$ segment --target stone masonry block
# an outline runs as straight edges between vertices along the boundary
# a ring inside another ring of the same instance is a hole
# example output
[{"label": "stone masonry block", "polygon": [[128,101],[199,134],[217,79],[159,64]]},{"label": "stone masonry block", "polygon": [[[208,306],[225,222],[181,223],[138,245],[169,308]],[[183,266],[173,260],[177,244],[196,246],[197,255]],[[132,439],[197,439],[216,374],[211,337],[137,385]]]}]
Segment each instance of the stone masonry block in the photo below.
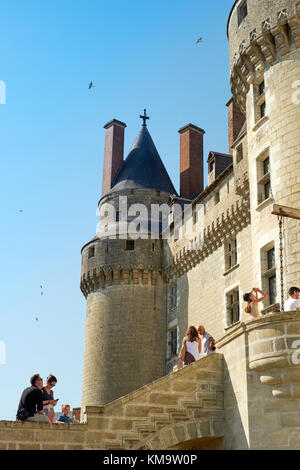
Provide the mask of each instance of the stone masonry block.
[{"label": "stone masonry block", "polygon": [[280,422],[283,427],[289,426],[294,427],[300,427],[300,411],[299,413],[296,409],[295,412],[291,413],[285,413],[280,415]]},{"label": "stone masonry block", "polygon": [[128,404],[126,407],[125,414],[128,417],[146,417],[150,414],[159,414],[164,412],[164,408],[162,407],[158,407],[147,405],[143,406],[143,405]]},{"label": "stone masonry block", "polygon": [[177,382],[178,381],[174,382],[173,387],[174,392],[193,392],[195,391],[197,387],[197,383],[195,382],[191,382],[183,381]]},{"label": "stone masonry block", "polygon": [[182,424],[178,424],[173,427],[173,431],[175,435],[178,442],[183,442],[187,440],[186,430],[186,426]]},{"label": "stone masonry block", "polygon": [[255,343],[253,346],[253,354],[254,356],[263,354],[271,352],[273,352],[273,342],[271,341],[262,341],[264,342]]},{"label": "stone masonry block", "polygon": [[190,439],[194,439],[198,438],[198,432],[197,423],[195,422],[191,423],[187,423],[186,426],[187,431],[189,435]]},{"label": "stone masonry block", "polygon": [[34,443],[30,442],[26,443],[27,442],[21,442],[23,443],[19,443],[18,446],[19,450],[40,450],[41,448],[41,444],[39,443]]},{"label": "stone masonry block", "polygon": [[125,430],[131,430],[133,426],[133,420],[125,419],[112,418],[111,425],[111,429],[114,430],[122,431]]},{"label": "stone masonry block", "polygon": [[29,441],[29,442],[34,440],[34,431],[31,430],[7,429],[4,430],[0,429],[0,441]]},{"label": "stone masonry block", "polygon": [[164,394],[152,392],[150,396],[149,403],[154,403],[160,405],[176,405],[181,395],[175,394]]}]

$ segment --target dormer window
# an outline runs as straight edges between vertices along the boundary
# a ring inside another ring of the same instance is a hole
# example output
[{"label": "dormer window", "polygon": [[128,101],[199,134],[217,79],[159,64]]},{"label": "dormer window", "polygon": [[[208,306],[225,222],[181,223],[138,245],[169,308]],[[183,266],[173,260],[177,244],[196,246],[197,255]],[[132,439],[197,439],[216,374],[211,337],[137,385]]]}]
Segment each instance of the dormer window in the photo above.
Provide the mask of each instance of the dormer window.
[{"label": "dormer window", "polygon": [[213,172],[214,168],[214,161],[211,161],[209,164],[209,173]]},{"label": "dormer window", "polygon": [[247,4],[247,0],[243,0],[245,1],[242,1],[238,8],[238,26],[240,26],[240,25],[244,19],[245,19],[248,14]]}]

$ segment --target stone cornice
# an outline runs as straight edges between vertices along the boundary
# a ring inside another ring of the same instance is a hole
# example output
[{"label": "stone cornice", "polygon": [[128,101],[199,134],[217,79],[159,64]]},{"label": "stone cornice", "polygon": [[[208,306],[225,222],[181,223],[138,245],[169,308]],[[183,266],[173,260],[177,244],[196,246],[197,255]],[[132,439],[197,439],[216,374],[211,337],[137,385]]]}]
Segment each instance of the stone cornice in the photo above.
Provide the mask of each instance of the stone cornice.
[{"label": "stone cornice", "polygon": [[248,44],[244,41],[240,44],[239,49],[234,55],[231,73],[231,90],[235,101],[242,111],[246,114],[246,96],[249,90],[250,84],[255,84],[260,79],[264,72],[266,64],[272,65],[278,58],[287,55],[291,50],[293,41],[295,44],[296,48],[300,48],[300,2],[295,5],[295,15],[289,18],[287,9],[283,9],[277,13],[277,24],[271,24],[270,18],[266,18],[262,23],[260,32],[256,29],[251,31]]}]

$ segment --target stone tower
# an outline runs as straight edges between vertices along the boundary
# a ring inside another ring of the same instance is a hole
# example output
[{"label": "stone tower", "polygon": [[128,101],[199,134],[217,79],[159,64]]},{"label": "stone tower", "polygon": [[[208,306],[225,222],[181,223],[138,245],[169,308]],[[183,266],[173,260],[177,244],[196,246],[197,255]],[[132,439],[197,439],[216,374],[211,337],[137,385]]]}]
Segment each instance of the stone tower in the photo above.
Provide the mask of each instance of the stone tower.
[{"label": "stone tower", "polygon": [[[233,146],[234,170],[237,187],[241,174],[240,168],[244,165],[239,156],[241,152],[241,144],[247,147],[250,195],[254,276],[257,282],[261,282],[261,273],[267,271],[270,263],[265,255],[273,249],[276,262],[272,261],[274,268],[279,261],[279,240],[277,218],[270,214],[274,203],[295,208],[300,208],[300,61],[300,0],[238,0],[234,4],[228,20],[228,32],[230,52],[231,87],[234,101],[246,117],[245,131],[247,135],[243,142],[238,138]],[[287,218],[285,222],[284,244],[285,248],[285,291],[300,278],[300,267],[299,222]],[[266,276],[262,283],[262,289],[280,293],[279,276]],[[270,304],[275,303],[275,295]],[[270,282],[278,285],[269,286]]]},{"label": "stone tower", "polygon": [[[110,221],[110,226],[118,230],[115,238],[101,233],[82,248],[81,290],[87,299],[82,405],[100,406],[141,387],[165,374],[166,324],[165,289],[162,278],[162,240],[149,238],[149,220],[146,215],[142,229],[148,238],[131,239],[126,231],[128,223],[132,222],[138,214],[137,204],[143,204],[150,214],[151,204],[164,204],[176,192],[161,160],[147,128],[145,115],[143,125],[125,161],[122,163],[124,123],[116,120],[110,121],[106,126],[106,138],[103,176],[107,175],[108,182],[104,177],[102,198],[99,203],[100,225],[104,223],[102,219],[106,207],[115,208],[115,219]],[[127,199],[128,215],[124,213],[120,197]],[[119,166],[115,179],[111,182],[112,174]]]}]

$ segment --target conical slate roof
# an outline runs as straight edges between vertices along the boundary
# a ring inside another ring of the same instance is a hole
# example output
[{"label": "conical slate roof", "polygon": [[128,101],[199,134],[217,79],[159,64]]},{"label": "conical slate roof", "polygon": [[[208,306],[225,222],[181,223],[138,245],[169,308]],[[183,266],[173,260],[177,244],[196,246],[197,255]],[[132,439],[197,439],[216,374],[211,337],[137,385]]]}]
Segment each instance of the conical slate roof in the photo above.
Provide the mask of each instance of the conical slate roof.
[{"label": "conical slate roof", "polygon": [[123,163],[114,181],[110,192],[114,192],[126,189],[130,189],[145,188],[164,191],[177,195],[177,193],[171,181],[162,161],[154,144],[150,134],[146,126],[143,126],[132,146],[126,159]]}]

